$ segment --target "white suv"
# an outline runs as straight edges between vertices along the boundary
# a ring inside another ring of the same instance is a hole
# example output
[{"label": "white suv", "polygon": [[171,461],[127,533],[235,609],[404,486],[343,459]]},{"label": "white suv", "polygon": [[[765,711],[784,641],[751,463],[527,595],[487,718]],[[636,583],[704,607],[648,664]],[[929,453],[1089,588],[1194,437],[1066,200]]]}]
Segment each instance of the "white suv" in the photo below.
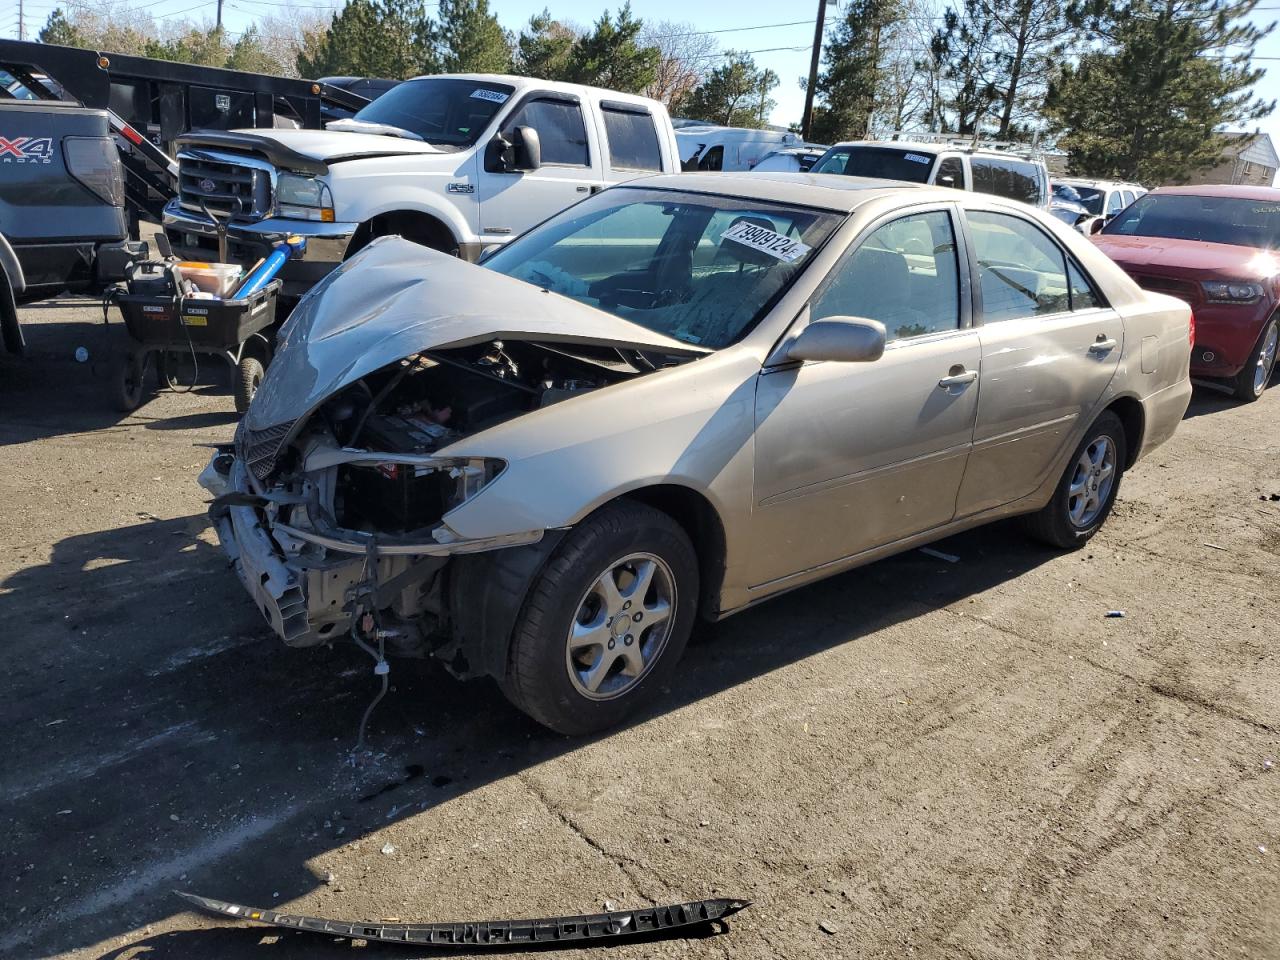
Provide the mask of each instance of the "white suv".
[{"label": "white suv", "polygon": [[1055,178],[1053,183],[1071,187],[1079,197],[1079,203],[1088,210],[1091,219],[1078,225],[1079,229],[1087,234],[1095,231],[1133,203],[1138,198],[1148,192],[1146,188],[1134,183],[1075,178]]},{"label": "white suv", "polygon": [[1049,199],[1049,179],[1046,167],[1041,160],[1027,154],[968,147],[954,143],[933,143],[902,141],[859,141],[835,144],[815,163],[809,172],[849,175],[945,186],[989,194],[1020,201],[1042,209],[1047,207]]}]

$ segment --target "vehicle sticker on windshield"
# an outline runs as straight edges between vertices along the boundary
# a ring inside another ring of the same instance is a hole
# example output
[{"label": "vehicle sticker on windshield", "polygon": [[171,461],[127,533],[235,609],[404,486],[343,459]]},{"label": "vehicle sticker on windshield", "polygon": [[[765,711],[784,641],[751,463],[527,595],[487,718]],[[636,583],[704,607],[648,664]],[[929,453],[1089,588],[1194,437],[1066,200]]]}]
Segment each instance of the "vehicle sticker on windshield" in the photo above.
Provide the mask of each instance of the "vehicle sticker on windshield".
[{"label": "vehicle sticker on windshield", "polygon": [[470,97],[485,100],[499,104],[503,103],[509,98],[509,94],[503,92],[480,88],[473,91]]},{"label": "vehicle sticker on windshield", "polygon": [[930,157],[923,155],[911,153],[905,153],[903,158],[909,161],[924,164],[928,164],[932,162]]},{"label": "vehicle sticker on windshield", "polygon": [[799,241],[746,221],[740,221],[724,232],[720,238],[752,247],[784,262],[792,262],[809,251],[810,247]]}]

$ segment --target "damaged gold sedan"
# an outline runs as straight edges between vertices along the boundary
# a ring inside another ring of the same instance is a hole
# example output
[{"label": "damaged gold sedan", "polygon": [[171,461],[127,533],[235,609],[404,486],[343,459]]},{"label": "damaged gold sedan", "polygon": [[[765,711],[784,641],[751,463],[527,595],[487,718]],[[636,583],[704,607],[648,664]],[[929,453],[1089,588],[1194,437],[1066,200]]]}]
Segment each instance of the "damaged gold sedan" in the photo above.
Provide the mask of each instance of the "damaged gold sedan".
[{"label": "damaged gold sedan", "polygon": [[282,329],[276,357],[235,438],[201,474],[219,537],[255,602],[284,642],[303,647],[351,637],[378,655],[438,656],[459,677],[491,675],[524,711],[561,733],[584,733],[617,724],[675,669],[696,618],[717,619],[774,594],[999,517],[1025,513],[1032,533],[1062,548],[1084,544],[1107,518],[1125,468],[1173,433],[1190,397],[1188,307],[1139,288],[1084,239],[1025,206],[995,198],[865,180],[782,174],[660,177],[608,190],[560,214],[474,266],[394,237],[375,241],[314,288]]}]

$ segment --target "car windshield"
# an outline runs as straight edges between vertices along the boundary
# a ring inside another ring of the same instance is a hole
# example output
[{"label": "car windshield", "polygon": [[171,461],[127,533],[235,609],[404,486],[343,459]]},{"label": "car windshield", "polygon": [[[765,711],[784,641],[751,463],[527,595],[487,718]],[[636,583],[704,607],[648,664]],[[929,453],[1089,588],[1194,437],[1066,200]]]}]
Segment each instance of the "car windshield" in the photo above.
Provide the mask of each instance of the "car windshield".
[{"label": "car windshield", "polygon": [[1078,204],[1083,200],[1075,188],[1065,184],[1054,184],[1052,190],[1054,199],[1059,201]]},{"label": "car windshield", "polygon": [[494,82],[441,78],[423,78],[399,84],[356,113],[354,119],[370,123],[385,124],[408,131],[435,145],[461,148],[474,143],[513,92],[513,86]]},{"label": "car windshield", "polygon": [[1091,214],[1097,216],[1103,214],[1103,205],[1105,197],[1105,191],[1100,189],[1082,186],[1073,187],[1078,196],[1078,202],[1084,206]]},{"label": "car windshield", "polygon": [[740,338],[756,323],[805,267],[842,218],[840,214],[753,200],[620,186],[583,201],[507,245],[485,261],[484,266],[598,308],[683,342],[718,350]]},{"label": "car windshield", "polygon": [[1184,239],[1267,249],[1280,248],[1280,202],[1265,200],[1179,194],[1146,194],[1112,220],[1103,230],[1104,234]]},{"label": "car windshield", "polygon": [[907,150],[877,147],[856,146],[831,148],[809,172],[879,178],[916,183],[927,183],[935,159],[933,155]]}]

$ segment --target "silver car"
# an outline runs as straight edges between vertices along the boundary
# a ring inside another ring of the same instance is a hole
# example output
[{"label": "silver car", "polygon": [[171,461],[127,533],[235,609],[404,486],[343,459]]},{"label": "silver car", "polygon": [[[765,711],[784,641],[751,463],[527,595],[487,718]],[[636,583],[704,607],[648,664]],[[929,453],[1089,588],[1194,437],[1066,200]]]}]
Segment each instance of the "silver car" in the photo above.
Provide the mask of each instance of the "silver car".
[{"label": "silver car", "polygon": [[1078,233],[1025,205],[984,195],[854,178],[794,174],[686,175],[653,178],[600,192],[516,239],[476,267],[395,237],[374,241],[308,294],[281,331],[277,355],[234,440],[203,472],[219,537],[255,603],[287,644],[306,647],[351,636],[380,662],[393,654],[438,656],[459,677],[491,675],[518,706],[552,729],[577,734],[614,725],[674,672],[696,619],[717,620],[782,592],[1001,517],[1024,514],[1030,533],[1065,550],[1085,544],[1107,518],[1126,468],[1172,435],[1189,402],[1190,309],[1181,301],[1144,291]]}]

